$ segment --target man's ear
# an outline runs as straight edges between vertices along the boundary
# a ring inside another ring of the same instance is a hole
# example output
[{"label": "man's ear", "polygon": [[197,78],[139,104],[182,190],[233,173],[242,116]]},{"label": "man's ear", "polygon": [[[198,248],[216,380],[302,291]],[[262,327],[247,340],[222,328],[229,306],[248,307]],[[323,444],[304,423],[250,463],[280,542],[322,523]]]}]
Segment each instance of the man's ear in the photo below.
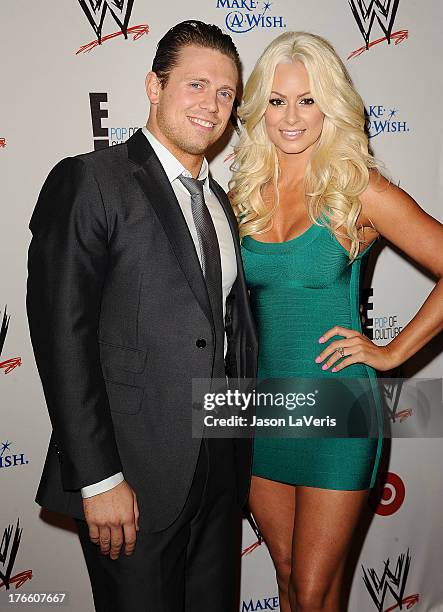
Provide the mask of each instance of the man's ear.
[{"label": "man's ear", "polygon": [[151,71],[146,75],[145,84],[147,95],[151,104],[159,104],[160,93],[162,88],[161,83],[155,72]]}]

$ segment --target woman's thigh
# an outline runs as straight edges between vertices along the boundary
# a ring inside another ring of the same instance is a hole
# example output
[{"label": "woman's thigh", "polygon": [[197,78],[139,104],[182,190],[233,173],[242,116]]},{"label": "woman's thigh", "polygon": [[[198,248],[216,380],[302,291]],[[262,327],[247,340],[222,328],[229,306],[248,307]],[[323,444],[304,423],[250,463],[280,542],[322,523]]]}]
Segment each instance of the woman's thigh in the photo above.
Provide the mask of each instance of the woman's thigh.
[{"label": "woman's thigh", "polygon": [[368,496],[368,490],[348,491],[331,490],[312,487],[298,486],[296,490],[296,503],[297,509],[294,523],[292,547],[292,580],[296,587],[296,591],[301,589],[327,593],[336,581],[338,574],[342,571],[355,529]]}]

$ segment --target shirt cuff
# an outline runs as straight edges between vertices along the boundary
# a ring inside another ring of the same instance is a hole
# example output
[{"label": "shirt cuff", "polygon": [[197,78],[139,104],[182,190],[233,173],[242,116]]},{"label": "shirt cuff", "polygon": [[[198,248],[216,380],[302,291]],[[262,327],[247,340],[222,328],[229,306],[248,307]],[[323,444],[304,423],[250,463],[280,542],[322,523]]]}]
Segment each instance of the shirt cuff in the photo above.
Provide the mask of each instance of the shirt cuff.
[{"label": "shirt cuff", "polygon": [[124,479],[123,473],[120,472],[105,479],[93,484],[81,488],[81,492],[82,498],[87,498],[107,491],[113,488],[122,482]]}]

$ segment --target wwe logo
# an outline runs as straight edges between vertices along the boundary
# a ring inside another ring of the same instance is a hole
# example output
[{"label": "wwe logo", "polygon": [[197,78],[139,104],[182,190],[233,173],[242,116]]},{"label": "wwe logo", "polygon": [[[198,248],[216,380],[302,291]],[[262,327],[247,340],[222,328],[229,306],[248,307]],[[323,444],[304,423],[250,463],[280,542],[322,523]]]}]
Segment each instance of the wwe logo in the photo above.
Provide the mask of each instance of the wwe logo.
[{"label": "wwe logo", "polygon": [[[383,612],[385,599],[389,591],[396,603],[395,607],[390,607],[389,610],[397,608],[402,609],[405,599],[413,601],[412,599],[404,597],[406,585],[410,567],[411,559],[408,548],[407,553],[399,556],[394,573],[389,569],[390,562],[388,558],[384,563],[384,570],[382,576],[379,578],[375,570],[371,568],[367,570],[362,565],[363,573],[363,580],[368,591],[378,611]],[[414,604],[419,597],[414,597]]]},{"label": "wwe logo", "polygon": [[7,313],[6,306],[5,308],[0,328],[0,355],[1,355],[4,345],[9,324],[10,318],[10,314],[8,317]]},{"label": "wwe logo", "polygon": [[119,27],[122,33],[127,39],[128,31],[128,26],[134,2],[134,0],[78,0],[80,5],[85,13],[88,20],[96,33],[98,42],[101,43],[102,33],[102,28],[106,13],[108,8]]},{"label": "wwe logo", "polygon": [[390,420],[394,423],[396,422],[396,417],[400,416],[397,412],[398,406],[403,384],[403,380],[396,380],[398,381],[387,382],[383,382],[382,386],[383,390],[384,398],[387,411]]},{"label": "wwe logo", "polygon": [[17,524],[15,530],[14,535],[12,540],[13,526],[11,525],[4,529],[3,536],[0,547],[0,563],[3,567],[7,561],[6,569],[0,570],[0,586],[5,586],[6,590],[9,590],[10,586],[12,570],[14,565],[20,543],[23,528],[19,528],[19,520],[17,520]]},{"label": "wwe logo", "polygon": [[[5,307],[2,320],[0,327],[0,356],[4,346],[9,325],[10,318],[7,314],[7,307]],[[15,358],[9,359],[0,363],[0,369],[4,369],[4,373],[7,374],[16,367],[21,365],[21,358],[17,357]]]},{"label": "wwe logo", "polygon": [[390,43],[392,31],[399,3],[400,0],[349,0],[349,4],[355,19],[365,41],[366,49],[369,49],[369,39],[375,18],[376,18],[387,39],[388,43]]}]

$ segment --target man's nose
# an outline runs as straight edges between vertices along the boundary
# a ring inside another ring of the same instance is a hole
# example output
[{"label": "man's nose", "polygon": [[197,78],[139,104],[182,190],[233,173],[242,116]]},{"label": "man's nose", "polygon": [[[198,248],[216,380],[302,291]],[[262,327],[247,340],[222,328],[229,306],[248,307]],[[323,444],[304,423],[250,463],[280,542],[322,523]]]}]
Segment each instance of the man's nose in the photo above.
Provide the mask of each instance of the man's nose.
[{"label": "man's nose", "polygon": [[204,94],[200,102],[200,106],[205,109],[209,112],[214,113],[218,111],[218,100],[216,91],[212,91],[208,89]]}]

